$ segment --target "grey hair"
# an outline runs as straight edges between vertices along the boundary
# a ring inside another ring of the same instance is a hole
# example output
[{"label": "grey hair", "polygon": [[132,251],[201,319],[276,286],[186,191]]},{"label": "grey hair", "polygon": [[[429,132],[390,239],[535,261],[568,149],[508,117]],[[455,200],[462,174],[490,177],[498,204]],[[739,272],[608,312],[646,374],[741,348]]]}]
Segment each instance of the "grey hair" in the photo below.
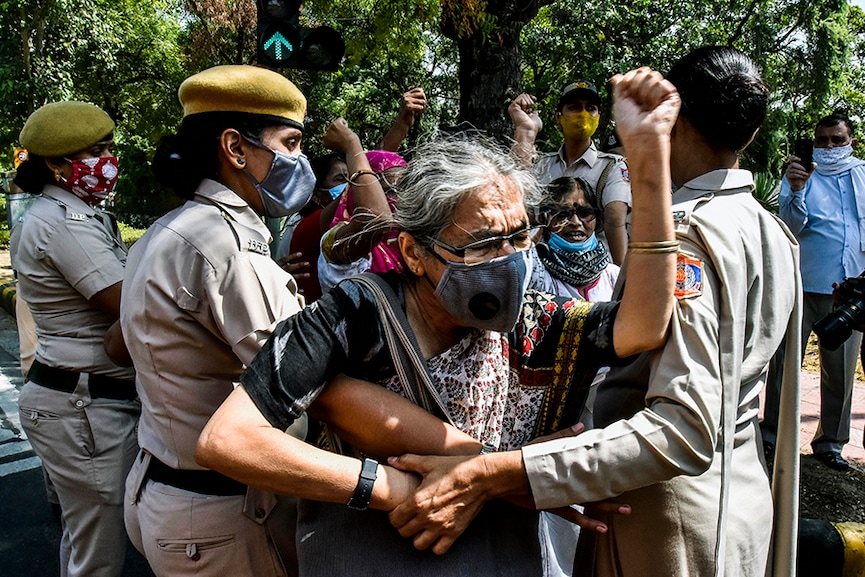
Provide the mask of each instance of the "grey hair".
[{"label": "grey hair", "polygon": [[539,195],[540,191],[537,181],[531,172],[520,167],[507,151],[491,140],[479,137],[465,138],[438,139],[421,145],[413,151],[413,156],[396,187],[396,203],[395,222],[401,230],[409,233],[422,245],[427,245],[439,236],[442,231],[453,223],[454,212],[458,204],[471,192],[494,184],[502,178],[509,180],[516,186],[525,201]]}]

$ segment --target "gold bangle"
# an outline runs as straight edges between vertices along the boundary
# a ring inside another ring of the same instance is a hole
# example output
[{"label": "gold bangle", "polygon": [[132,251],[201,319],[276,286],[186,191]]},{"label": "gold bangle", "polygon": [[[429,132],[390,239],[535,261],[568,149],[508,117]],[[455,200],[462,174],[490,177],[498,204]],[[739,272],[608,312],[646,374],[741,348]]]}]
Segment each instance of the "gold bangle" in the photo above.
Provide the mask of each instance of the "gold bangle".
[{"label": "gold bangle", "polygon": [[628,243],[628,248],[661,248],[674,247],[678,248],[680,244],[678,240],[672,240],[670,241],[650,241],[644,242],[632,241]]},{"label": "gold bangle", "polygon": [[628,253],[641,254],[660,254],[673,253],[678,251],[680,247],[680,241],[655,241],[653,242],[629,242],[628,247]]},{"label": "gold bangle", "polygon": [[374,171],[370,170],[361,169],[352,174],[348,179],[349,184],[355,184],[355,180],[359,177],[363,175],[369,175],[377,178],[377,174]]}]

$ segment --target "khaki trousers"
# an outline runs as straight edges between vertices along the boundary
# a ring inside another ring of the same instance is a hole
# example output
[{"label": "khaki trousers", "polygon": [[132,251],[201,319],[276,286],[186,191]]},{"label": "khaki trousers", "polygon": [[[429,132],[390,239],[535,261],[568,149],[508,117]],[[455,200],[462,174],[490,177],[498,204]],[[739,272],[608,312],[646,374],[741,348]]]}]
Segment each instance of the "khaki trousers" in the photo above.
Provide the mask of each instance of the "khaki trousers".
[{"label": "khaki trousers", "polygon": [[124,482],[137,450],[135,428],[140,412],[140,404],[136,401],[91,398],[86,382],[87,376],[83,374],[74,393],[60,392],[28,382],[23,386],[19,398],[19,412],[21,423],[35,452],[41,459],[48,478],[56,491],[62,514],[61,575],[71,577],[119,577],[122,573],[127,542],[123,524],[123,504]]},{"label": "khaki trousers", "polygon": [[266,522],[277,505],[274,495],[250,490],[247,495],[231,496],[218,496],[196,493],[147,479],[146,471],[151,456],[141,451],[127,479],[125,506],[125,521],[130,540],[146,558],[157,577],[195,576],[200,577],[254,576],[259,577],[286,577],[283,563],[269,534]]}]

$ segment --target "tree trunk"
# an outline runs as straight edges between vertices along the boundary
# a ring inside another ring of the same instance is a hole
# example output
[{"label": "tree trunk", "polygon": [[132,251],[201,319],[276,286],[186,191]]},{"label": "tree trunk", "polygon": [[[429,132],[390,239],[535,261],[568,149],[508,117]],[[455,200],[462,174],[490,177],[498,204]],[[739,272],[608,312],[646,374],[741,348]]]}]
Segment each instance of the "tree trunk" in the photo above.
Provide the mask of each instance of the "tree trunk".
[{"label": "tree trunk", "polygon": [[460,121],[465,121],[499,139],[512,136],[512,127],[506,111],[509,101],[521,93],[521,69],[520,34],[524,26],[536,16],[540,7],[549,3],[553,0],[441,0],[443,10],[442,21],[442,30],[446,37],[453,39],[457,43],[459,56]]},{"label": "tree trunk", "polygon": [[457,40],[459,54],[460,120],[468,122],[474,126],[487,132],[496,139],[512,136],[513,128],[506,112],[509,100],[514,98],[520,93],[521,81],[519,35],[523,25],[512,25],[508,31],[501,31],[501,43],[486,41],[478,34]]}]

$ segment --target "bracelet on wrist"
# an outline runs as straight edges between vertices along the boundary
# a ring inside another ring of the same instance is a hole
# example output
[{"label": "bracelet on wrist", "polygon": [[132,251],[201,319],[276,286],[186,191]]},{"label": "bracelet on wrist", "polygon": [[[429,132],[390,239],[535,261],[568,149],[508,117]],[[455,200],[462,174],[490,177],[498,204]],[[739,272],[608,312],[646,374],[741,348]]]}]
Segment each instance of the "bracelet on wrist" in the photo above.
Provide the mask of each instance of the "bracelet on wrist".
[{"label": "bracelet on wrist", "polygon": [[628,252],[636,254],[660,254],[673,253],[678,251],[680,247],[680,241],[650,241],[648,242],[628,242]]},{"label": "bracelet on wrist", "polygon": [[362,511],[367,509],[370,503],[371,498],[374,485],[377,475],[377,468],[379,463],[375,459],[365,458],[363,462],[357,485],[353,495],[347,504],[349,508]]},{"label": "bracelet on wrist", "polygon": [[348,179],[349,184],[356,185],[356,179],[361,176],[365,175],[369,175],[377,178],[377,174],[371,170],[361,169],[352,174]]}]

